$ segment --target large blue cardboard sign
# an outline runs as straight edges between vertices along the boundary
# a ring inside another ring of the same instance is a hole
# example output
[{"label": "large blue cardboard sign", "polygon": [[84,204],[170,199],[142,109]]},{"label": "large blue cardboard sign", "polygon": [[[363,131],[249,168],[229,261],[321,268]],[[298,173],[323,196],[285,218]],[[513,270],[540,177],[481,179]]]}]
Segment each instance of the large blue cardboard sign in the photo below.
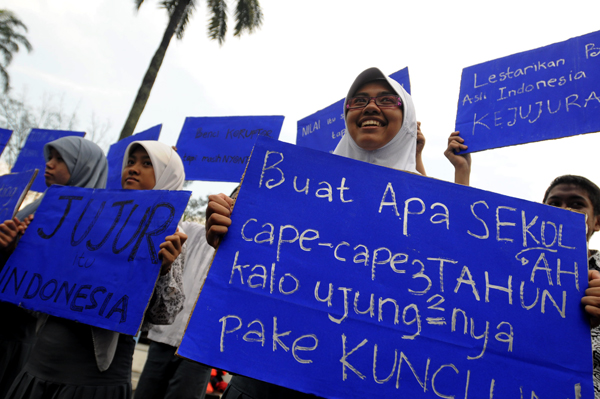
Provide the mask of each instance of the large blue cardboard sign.
[{"label": "large blue cardboard sign", "polygon": [[[41,171],[45,171],[45,160],[43,152],[44,145],[50,142],[66,136],[74,136],[85,137],[85,132],[66,131],[42,129],[32,129],[11,171],[13,173],[37,169]],[[31,190],[41,192],[45,191],[47,187],[45,183],[44,173],[39,173],[31,187]]]},{"label": "large blue cardboard sign", "polygon": [[140,326],[160,271],[161,261],[158,257],[159,246],[167,236],[175,232],[190,195],[189,191],[131,190],[98,190],[52,185],[46,192],[32,222],[0,274],[0,300],[18,304],[26,308],[135,336]]},{"label": "large blue cardboard sign", "polygon": [[278,139],[284,119],[284,116],[230,116],[228,117],[187,117],[176,145],[183,162],[187,180],[223,181],[228,182],[239,182],[245,169],[253,147],[257,137],[262,136]]},{"label": "large blue cardboard sign", "polygon": [[0,154],[2,154],[8,143],[9,142],[12,135],[12,130],[4,129],[0,128]]},{"label": "large blue cardboard sign", "polygon": [[[335,103],[317,112],[302,119],[297,122],[297,133],[296,144],[302,146],[327,152],[332,153],[345,133],[346,129],[344,118],[344,108],[343,110],[344,98]],[[405,68],[390,75],[389,76],[401,84],[401,85],[410,95],[410,81],[408,67]]]},{"label": "large blue cardboard sign", "polygon": [[455,128],[460,132],[469,148],[467,152],[474,152],[494,148],[600,131],[600,32],[595,32],[559,43],[483,63],[463,69]]},{"label": "large blue cardboard sign", "polygon": [[121,178],[124,155],[126,149],[129,144],[134,141],[149,140],[158,141],[160,134],[162,125],[158,125],[144,131],[123,139],[110,146],[107,158],[109,170],[106,188],[109,189],[122,189]]},{"label": "large blue cardboard sign", "polygon": [[34,179],[38,172],[36,169],[24,172],[7,174],[0,176],[0,223],[6,220],[12,219],[16,213],[29,189]]},{"label": "large blue cardboard sign", "polygon": [[177,354],[223,369],[328,398],[400,397],[407,398],[594,398],[590,328],[580,302],[587,285],[587,259],[584,215],[335,156],[262,138],[258,139],[232,214],[232,225],[218,250]]}]

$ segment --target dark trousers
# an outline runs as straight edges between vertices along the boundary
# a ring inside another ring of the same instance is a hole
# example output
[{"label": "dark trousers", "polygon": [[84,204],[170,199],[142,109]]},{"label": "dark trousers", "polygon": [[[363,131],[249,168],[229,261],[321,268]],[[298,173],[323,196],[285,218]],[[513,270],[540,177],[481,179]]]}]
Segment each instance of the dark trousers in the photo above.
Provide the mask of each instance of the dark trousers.
[{"label": "dark trousers", "polygon": [[176,348],[166,344],[151,341],[148,353],[148,357],[134,395],[134,399],[201,399],[205,398],[206,389],[210,379],[211,367],[175,356]]}]

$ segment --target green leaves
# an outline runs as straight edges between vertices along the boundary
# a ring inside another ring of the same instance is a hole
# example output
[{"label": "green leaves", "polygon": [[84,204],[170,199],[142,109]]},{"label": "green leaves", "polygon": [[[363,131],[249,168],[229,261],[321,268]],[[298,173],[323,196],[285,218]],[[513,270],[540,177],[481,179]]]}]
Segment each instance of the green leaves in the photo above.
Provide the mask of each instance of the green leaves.
[{"label": "green leaves", "polygon": [[[236,23],[234,29],[234,36],[239,36],[245,31],[251,33],[262,24],[262,20],[263,14],[258,0],[238,0],[236,4],[235,17]],[[213,40],[217,40],[221,46],[225,40],[225,35],[227,31],[227,4],[225,0],[208,0],[208,8],[211,16],[208,31],[209,38]]]},{"label": "green leaves", "polygon": [[7,10],[0,10],[0,54],[3,58],[3,62],[0,62],[0,76],[4,82],[4,91],[6,92],[9,88],[9,76],[6,69],[12,60],[13,54],[19,51],[20,47],[19,44],[23,45],[28,51],[32,51],[32,46],[25,36],[19,33],[18,30],[22,29],[27,33],[27,27],[11,12]]},{"label": "green leaves", "polygon": [[218,40],[219,44],[222,45],[225,39],[225,35],[227,30],[227,5],[225,0],[208,0],[207,4],[209,12],[211,16],[208,28],[208,35],[210,39],[214,40]]},{"label": "green leaves", "polygon": [[238,0],[235,14],[236,22],[234,30],[234,36],[240,36],[245,29],[249,33],[253,33],[255,29],[260,27],[262,23],[262,11],[258,0]]}]

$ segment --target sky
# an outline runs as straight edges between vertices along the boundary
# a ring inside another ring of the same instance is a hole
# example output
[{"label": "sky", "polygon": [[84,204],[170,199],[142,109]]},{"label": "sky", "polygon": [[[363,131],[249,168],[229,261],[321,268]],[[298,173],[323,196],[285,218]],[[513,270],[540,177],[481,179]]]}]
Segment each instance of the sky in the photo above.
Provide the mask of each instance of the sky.
[{"label": "sky", "polygon": [[[565,40],[599,30],[600,1],[479,1],[307,0],[300,2],[260,0],[264,16],[262,28],[250,35],[234,38],[231,28],[223,45],[207,39],[206,2],[200,1],[183,39],[172,41],[144,112],[136,128],[138,132],[163,123],[160,141],[174,146],[186,116],[285,115],[280,139],[295,144],[297,121],[343,98],[354,78],[366,68],[375,66],[390,74],[408,66],[414,103],[427,141],[423,156],[428,176],[453,181],[453,168],[443,155],[449,135],[454,129],[461,72],[465,67]],[[109,120],[111,124],[105,146],[116,141],[151,58],[158,46],[167,23],[166,11],[158,8],[158,1],[146,1],[137,12],[133,1],[121,0],[4,0],[1,7],[12,11],[28,26],[27,36],[35,50],[17,54],[9,68],[14,94],[25,92],[33,104],[45,95],[62,96],[67,107],[76,108],[83,125],[94,114],[99,120]],[[565,174],[580,174],[600,184],[600,170],[596,156],[600,143],[598,133],[492,150],[473,154],[471,186],[532,201],[541,201],[544,191],[554,177]],[[196,195],[232,191],[233,183],[197,182],[192,187]],[[591,246],[600,247],[600,237],[594,237]]]}]

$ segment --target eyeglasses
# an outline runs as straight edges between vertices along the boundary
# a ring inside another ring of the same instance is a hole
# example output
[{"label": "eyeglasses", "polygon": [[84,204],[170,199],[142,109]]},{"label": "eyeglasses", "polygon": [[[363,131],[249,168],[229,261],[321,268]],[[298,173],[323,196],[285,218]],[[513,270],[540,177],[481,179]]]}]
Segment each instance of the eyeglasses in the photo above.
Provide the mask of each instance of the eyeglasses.
[{"label": "eyeglasses", "polygon": [[402,102],[399,96],[393,95],[382,95],[375,97],[368,97],[362,96],[354,97],[350,98],[346,106],[347,109],[360,109],[365,108],[373,99],[378,107],[383,108],[402,107]]}]

